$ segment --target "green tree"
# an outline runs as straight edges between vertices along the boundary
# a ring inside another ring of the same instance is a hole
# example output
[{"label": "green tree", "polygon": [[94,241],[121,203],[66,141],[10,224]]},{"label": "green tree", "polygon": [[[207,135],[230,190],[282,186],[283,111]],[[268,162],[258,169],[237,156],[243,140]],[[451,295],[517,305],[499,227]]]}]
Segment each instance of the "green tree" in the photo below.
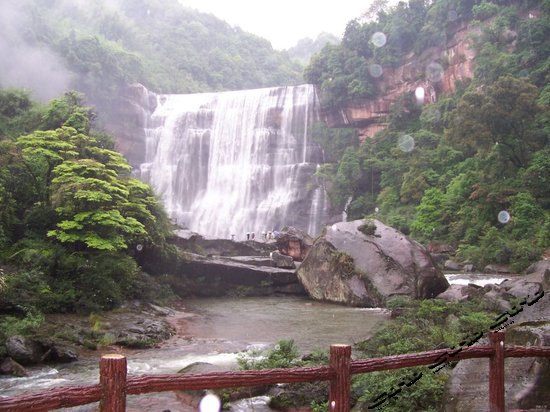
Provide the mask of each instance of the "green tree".
[{"label": "green tree", "polygon": [[445,220],[446,216],[444,207],[445,197],[444,193],[439,188],[431,188],[426,190],[421,202],[417,208],[417,213],[415,218],[411,224],[412,233],[413,235],[425,240],[430,240],[440,238],[441,232],[445,227]]},{"label": "green tree", "polygon": [[91,108],[83,106],[83,100],[84,96],[80,93],[75,91],[66,92],[63,97],[57,99],[53,99],[47,107],[42,117],[41,129],[46,130],[53,130],[65,126],[71,127],[82,133],[89,134],[91,123],[96,117]]},{"label": "green tree", "polygon": [[500,159],[515,170],[527,166],[533,153],[542,148],[546,140],[536,127],[535,120],[541,109],[537,103],[538,90],[535,86],[524,80],[511,77],[502,77],[492,85],[481,91],[477,90],[466,93],[459,102],[457,107],[451,114],[447,136],[450,142],[460,148],[464,148],[470,156],[475,154],[486,156],[494,150]]},{"label": "green tree", "polygon": [[35,185],[35,192],[40,200],[46,205],[49,201],[49,187],[51,183],[52,173],[55,167],[67,159],[74,158],[77,154],[75,145],[69,139],[77,133],[74,128],[63,127],[55,130],[36,131],[28,135],[17,138],[17,144],[21,149],[25,166]]},{"label": "green tree", "polygon": [[128,240],[134,237],[144,237],[146,233],[144,225],[133,217],[123,215],[119,208],[128,201],[129,192],[124,183],[118,177],[117,173],[103,164],[91,159],[81,159],[76,161],[67,161],[55,168],[55,177],[52,182],[52,204],[62,220],[57,225],[57,229],[49,231],[47,236],[52,236],[61,242],[74,244],[77,248],[82,244],[91,249],[115,251],[127,248]]},{"label": "green tree", "polygon": [[527,168],[521,173],[522,184],[525,186],[541,205],[547,209],[550,208],[550,148],[547,148],[535,153]]},{"label": "green tree", "polygon": [[38,127],[41,115],[39,107],[32,101],[28,92],[16,89],[0,89],[0,140],[8,138],[13,139],[22,134],[28,133]]},{"label": "green tree", "polygon": [[519,192],[513,198],[511,204],[511,216],[512,216],[510,228],[513,236],[518,240],[524,238],[532,239],[534,235],[540,227],[544,225],[545,219],[544,212],[542,208],[531,193],[527,192]]}]

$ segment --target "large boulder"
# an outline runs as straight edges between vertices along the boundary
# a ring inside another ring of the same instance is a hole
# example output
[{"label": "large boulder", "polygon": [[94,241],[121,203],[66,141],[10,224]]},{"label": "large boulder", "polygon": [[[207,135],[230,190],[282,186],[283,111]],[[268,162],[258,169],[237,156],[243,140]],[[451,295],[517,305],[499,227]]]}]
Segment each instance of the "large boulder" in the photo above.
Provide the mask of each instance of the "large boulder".
[{"label": "large boulder", "polygon": [[41,345],[35,341],[19,335],[15,335],[7,338],[5,345],[8,356],[15,360],[17,362],[23,365],[32,365],[40,362],[44,353]]},{"label": "large boulder", "polygon": [[437,294],[437,298],[450,302],[458,302],[466,300],[472,296],[479,295],[478,289],[472,286],[468,285],[453,284],[443,292],[438,295]]},{"label": "large boulder", "polygon": [[78,360],[78,355],[71,347],[61,344],[53,344],[46,352],[42,357],[41,362],[45,362],[66,363],[73,362]]},{"label": "large boulder", "polygon": [[405,295],[417,298],[432,298],[447,289],[449,285],[442,273],[434,264],[429,254],[423,246],[409,239],[400,232],[376,220],[371,221],[358,220],[349,222],[340,222],[327,227],[325,234],[317,239],[297,272],[299,278],[309,295],[315,299],[343,303],[354,306],[373,307],[385,306],[387,298],[397,295]]}]

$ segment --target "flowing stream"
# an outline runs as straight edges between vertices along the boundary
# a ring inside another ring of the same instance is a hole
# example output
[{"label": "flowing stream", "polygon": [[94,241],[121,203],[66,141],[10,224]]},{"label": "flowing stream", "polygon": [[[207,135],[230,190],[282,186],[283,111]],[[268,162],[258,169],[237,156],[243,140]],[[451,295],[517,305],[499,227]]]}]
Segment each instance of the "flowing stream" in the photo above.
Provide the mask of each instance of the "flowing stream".
[{"label": "flowing stream", "polygon": [[[177,313],[177,321],[183,332],[156,349],[126,351],[129,375],[164,373],[176,373],[181,369],[196,362],[204,362],[216,365],[223,370],[235,369],[238,353],[249,350],[266,348],[282,339],[293,339],[303,354],[317,349],[328,350],[331,343],[352,343],[369,337],[378,323],[388,319],[388,311],[381,309],[364,309],[311,301],[306,298],[290,297],[234,298],[225,298],[185,300],[185,311]],[[30,368],[31,376],[24,378],[0,378],[0,394],[9,396],[74,384],[92,384],[98,381],[98,365],[100,353],[95,353],[72,364]],[[195,409],[186,405],[181,393],[168,392],[128,397],[128,411],[190,411]],[[72,411],[96,411],[97,404],[68,409]],[[254,409],[258,411],[265,407],[265,400],[259,399]],[[240,408],[237,403],[236,410],[251,410],[250,403]]]},{"label": "flowing stream", "polygon": [[[235,370],[239,353],[256,349],[265,349],[281,339],[293,339],[303,354],[317,349],[326,350],[334,343],[353,343],[368,338],[379,323],[388,319],[389,311],[376,308],[355,308],[320,302],[298,297],[260,297],[256,298],[229,298],[191,299],[185,301],[185,308],[175,313],[174,320],[181,332],[158,348],[143,350],[126,350],[129,375],[164,373],[174,373],[196,362],[203,362],[215,365],[222,370]],[[0,395],[11,396],[46,390],[50,388],[79,384],[93,384],[98,382],[98,367],[100,352],[94,352],[73,363],[60,365],[28,368],[31,376],[23,378],[0,377]],[[128,397],[128,411],[193,411],[197,408],[188,405],[189,399],[177,391]],[[461,284],[474,283],[481,285],[500,282],[511,276],[472,274],[446,274],[448,282]],[[260,397],[234,404],[233,411],[268,411],[265,398]],[[67,411],[97,411],[97,404],[67,409]]]}]

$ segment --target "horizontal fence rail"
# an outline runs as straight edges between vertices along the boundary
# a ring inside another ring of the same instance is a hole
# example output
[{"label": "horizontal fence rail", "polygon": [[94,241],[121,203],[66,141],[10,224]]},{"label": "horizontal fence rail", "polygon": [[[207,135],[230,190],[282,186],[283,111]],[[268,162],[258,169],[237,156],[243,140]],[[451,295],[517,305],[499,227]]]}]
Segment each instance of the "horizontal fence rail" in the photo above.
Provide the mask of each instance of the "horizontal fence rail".
[{"label": "horizontal fence rail", "polygon": [[351,375],[379,371],[435,364],[438,360],[455,361],[464,359],[489,358],[489,411],[494,412],[504,412],[504,359],[508,357],[550,357],[550,347],[504,347],[504,332],[490,332],[490,345],[467,347],[459,350],[443,349],[425,352],[351,361],[351,345],[331,345],[330,350],[330,361],[328,366],[304,368],[274,369],[254,371],[218,372],[198,374],[166,374],[126,377],[126,357],[119,355],[104,355],[100,361],[100,383],[95,385],[66,387],[28,395],[0,398],[0,411],[44,411],[87,404],[100,401],[101,412],[121,412],[125,410],[126,395],[133,395],[156,392],[183,390],[201,390],[301,382],[330,381],[329,398],[329,411],[348,412],[350,405]]}]

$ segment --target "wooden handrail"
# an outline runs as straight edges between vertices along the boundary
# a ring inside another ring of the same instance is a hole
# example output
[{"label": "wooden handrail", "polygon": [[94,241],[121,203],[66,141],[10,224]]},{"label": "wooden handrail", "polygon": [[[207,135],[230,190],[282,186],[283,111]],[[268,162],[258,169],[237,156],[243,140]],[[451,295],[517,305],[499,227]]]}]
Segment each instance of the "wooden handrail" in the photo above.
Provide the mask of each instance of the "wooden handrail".
[{"label": "wooden handrail", "polygon": [[230,372],[214,372],[199,374],[169,374],[147,375],[129,378],[127,382],[127,393],[132,395],[146,393],[179,390],[192,390],[217,389],[286,383],[295,383],[330,380],[334,375],[328,366],[320,366],[322,367],[304,368],[276,369]]},{"label": "wooden handrail", "polygon": [[44,411],[87,404],[100,401],[102,411],[116,412],[124,410],[126,395],[178,390],[198,390],[289,383],[324,381],[330,381],[329,402],[329,411],[348,412],[349,407],[351,375],[355,374],[433,364],[443,358],[449,361],[477,358],[490,358],[489,388],[491,412],[504,412],[504,358],[509,357],[550,357],[550,347],[505,347],[504,342],[504,332],[493,332],[489,334],[491,345],[469,347],[454,349],[443,349],[425,352],[351,361],[351,345],[332,345],[329,366],[322,366],[306,368],[274,369],[254,371],[218,372],[199,374],[169,374],[126,377],[126,358],[119,355],[107,355],[102,357],[100,364],[100,384],[60,388],[34,394],[12,397],[0,398],[0,411]]},{"label": "wooden handrail", "polygon": [[101,389],[100,410],[112,412],[124,412],[126,408],[127,373],[127,362],[125,356],[118,354],[103,355],[100,361],[100,385]]},{"label": "wooden handrail", "polygon": [[505,355],[504,342],[505,332],[494,332],[489,334],[489,339],[494,352],[490,358],[489,369],[489,408],[490,412],[497,412],[504,411],[505,407],[505,393],[504,384],[505,380],[504,373],[504,359]]},{"label": "wooden handrail", "polygon": [[[397,355],[353,361],[351,367],[352,374],[364,373],[387,370],[399,369],[409,367],[421,366],[433,364],[439,358],[443,355],[454,351],[447,349],[441,349],[432,351],[409,354]],[[463,349],[449,360],[458,360],[476,358],[489,358],[493,353],[493,348],[489,346],[478,346]]]}]

